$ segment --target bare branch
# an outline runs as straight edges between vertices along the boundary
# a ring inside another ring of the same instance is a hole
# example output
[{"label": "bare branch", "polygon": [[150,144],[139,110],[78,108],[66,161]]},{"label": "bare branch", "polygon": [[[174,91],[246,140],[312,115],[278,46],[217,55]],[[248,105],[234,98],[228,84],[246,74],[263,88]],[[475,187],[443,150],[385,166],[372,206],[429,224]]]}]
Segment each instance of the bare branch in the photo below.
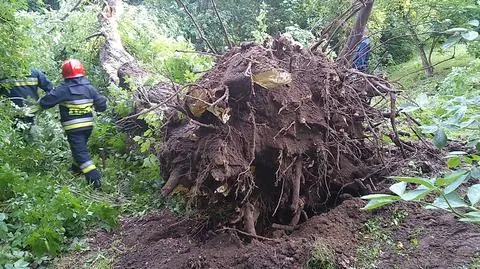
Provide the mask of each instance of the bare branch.
[{"label": "bare branch", "polygon": [[204,35],[203,31],[197,23],[193,16],[186,5],[184,3],[182,0],[176,0],[183,8],[184,10],[190,18],[195,26],[196,27],[201,39],[205,42],[210,50],[216,54],[218,54],[218,52],[216,50],[206,38]]},{"label": "bare branch", "polygon": [[229,41],[228,33],[224,24],[221,18],[217,9],[217,8],[216,4],[214,0],[211,0],[211,1],[213,5],[214,10],[219,21],[222,27],[223,32],[228,46],[230,48],[234,47],[233,46],[230,40]]}]

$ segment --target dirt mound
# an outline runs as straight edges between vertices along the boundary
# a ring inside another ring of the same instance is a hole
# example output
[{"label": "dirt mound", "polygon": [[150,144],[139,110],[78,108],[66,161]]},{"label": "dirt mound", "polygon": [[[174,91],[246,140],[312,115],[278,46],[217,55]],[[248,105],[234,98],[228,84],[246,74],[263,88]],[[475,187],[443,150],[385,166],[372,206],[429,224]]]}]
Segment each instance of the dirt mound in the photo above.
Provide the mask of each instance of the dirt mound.
[{"label": "dirt mound", "polygon": [[[180,184],[185,187],[193,205],[202,213],[210,217],[213,224],[241,225],[249,233],[263,232],[274,224],[288,225],[293,227],[310,216],[323,212],[343,193],[358,195],[368,192],[367,184],[378,176],[381,157],[375,127],[384,120],[382,113],[370,105],[371,97],[378,95],[388,95],[388,83],[380,84],[377,79],[339,66],[322,55],[313,55],[281,38],[275,40],[271,48],[249,43],[233,49],[220,58],[214,68],[189,88],[184,107],[189,119],[179,124],[177,120],[168,125],[165,131],[165,140],[159,152],[162,173],[167,182],[162,191],[165,196],[170,193]],[[366,126],[372,131],[365,133]]]},{"label": "dirt mound", "polygon": [[[404,204],[396,206],[396,210],[402,210],[408,214],[407,218],[393,231],[392,240],[396,243],[394,247],[385,246],[378,265],[379,268],[480,268],[480,227],[477,225],[458,221],[453,214],[440,210],[425,210],[420,205],[412,204]],[[392,214],[390,210],[380,213],[383,215]]]},{"label": "dirt mound", "polygon": [[132,219],[122,224],[122,229],[118,233],[123,235],[122,241],[124,252],[115,262],[114,268],[302,268],[307,262],[310,257],[311,249],[319,244],[323,244],[338,257],[338,261],[332,261],[332,263],[353,263],[358,230],[361,229],[362,216],[358,209],[362,202],[358,200],[349,200],[330,212],[315,217],[309,220],[307,225],[287,236],[278,235],[276,241],[255,241],[249,244],[243,242],[233,233],[210,234],[204,241],[185,236],[185,231],[196,225],[194,221],[182,219],[174,216],[171,212],[165,211],[142,218]]}]

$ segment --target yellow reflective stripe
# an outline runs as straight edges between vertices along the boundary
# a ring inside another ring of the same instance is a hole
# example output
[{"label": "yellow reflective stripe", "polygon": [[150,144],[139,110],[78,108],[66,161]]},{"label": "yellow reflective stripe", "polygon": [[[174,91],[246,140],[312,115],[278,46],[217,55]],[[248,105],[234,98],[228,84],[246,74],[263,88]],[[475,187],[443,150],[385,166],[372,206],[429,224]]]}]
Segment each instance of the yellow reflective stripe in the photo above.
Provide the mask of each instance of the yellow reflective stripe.
[{"label": "yellow reflective stripe", "polygon": [[85,174],[97,168],[96,167],[94,164],[92,164],[82,169],[82,172]]},{"label": "yellow reflective stripe", "polygon": [[62,103],[61,105],[66,107],[69,108],[85,109],[93,106],[93,103],[78,104],[74,104]]},{"label": "yellow reflective stripe", "polygon": [[64,130],[70,130],[84,127],[93,126],[93,122],[82,122],[84,123],[79,123],[66,126],[64,126]]},{"label": "yellow reflective stripe", "polygon": [[38,85],[38,81],[25,81],[23,82],[16,82],[12,84],[15,86],[34,86]]},{"label": "yellow reflective stripe", "polygon": [[18,80],[10,79],[1,81],[0,84],[2,84],[6,86],[14,87],[15,86],[37,86],[38,84],[38,79],[34,78],[27,78],[29,79],[22,80]]}]

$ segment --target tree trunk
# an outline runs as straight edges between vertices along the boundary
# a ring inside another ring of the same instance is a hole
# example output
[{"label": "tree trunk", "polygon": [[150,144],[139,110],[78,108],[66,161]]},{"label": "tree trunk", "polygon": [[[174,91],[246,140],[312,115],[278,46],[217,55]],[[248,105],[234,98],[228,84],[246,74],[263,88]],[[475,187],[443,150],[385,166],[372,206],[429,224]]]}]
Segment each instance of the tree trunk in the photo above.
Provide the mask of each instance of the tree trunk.
[{"label": "tree trunk", "polygon": [[351,66],[352,62],[354,58],[356,49],[361,40],[366,26],[374,4],[374,0],[366,0],[364,3],[364,7],[359,11],[357,15],[355,24],[350,33],[347,41],[340,53],[340,57],[343,65],[347,66]]},{"label": "tree trunk", "polygon": [[427,56],[425,51],[425,47],[423,43],[422,43],[418,45],[418,52],[420,57],[422,61],[422,65],[424,69],[425,76],[429,77],[433,76],[433,67]]}]

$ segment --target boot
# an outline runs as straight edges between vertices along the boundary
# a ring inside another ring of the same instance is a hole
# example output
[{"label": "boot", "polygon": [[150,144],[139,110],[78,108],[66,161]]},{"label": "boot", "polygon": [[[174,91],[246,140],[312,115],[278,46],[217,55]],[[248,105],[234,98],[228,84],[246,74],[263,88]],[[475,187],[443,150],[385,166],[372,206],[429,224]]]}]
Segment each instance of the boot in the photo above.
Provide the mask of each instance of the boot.
[{"label": "boot", "polygon": [[97,190],[101,188],[101,183],[100,179],[101,177],[100,172],[96,169],[95,169],[85,174],[85,178],[86,178],[88,184],[90,184],[95,188],[93,189],[97,189]]}]

